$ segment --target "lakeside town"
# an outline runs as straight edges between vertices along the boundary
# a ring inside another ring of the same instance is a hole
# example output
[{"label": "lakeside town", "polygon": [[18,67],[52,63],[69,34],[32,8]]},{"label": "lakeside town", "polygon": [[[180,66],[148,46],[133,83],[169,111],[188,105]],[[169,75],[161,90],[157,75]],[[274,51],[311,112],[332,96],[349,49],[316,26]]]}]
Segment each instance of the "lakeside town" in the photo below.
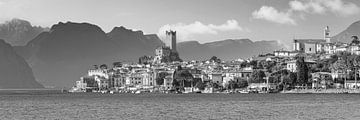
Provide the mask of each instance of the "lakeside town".
[{"label": "lakeside town", "polygon": [[120,62],[114,62],[110,65],[104,64],[95,65],[83,76],[76,82],[74,87],[68,92],[90,92],[113,93],[145,93],[149,92],[168,93],[360,93],[358,79],[359,79],[360,57],[360,42],[357,36],[351,36],[351,43],[331,42],[330,30],[328,26],[323,31],[324,36],[320,39],[293,39],[293,50],[277,50],[270,53],[260,55],[247,59],[240,59],[229,61],[224,61],[215,56],[209,58],[203,61],[182,61],[176,49],[176,31],[166,31],[166,40],[171,41],[170,46],[161,46],[155,50],[155,56],[141,56],[137,64],[127,64]]}]

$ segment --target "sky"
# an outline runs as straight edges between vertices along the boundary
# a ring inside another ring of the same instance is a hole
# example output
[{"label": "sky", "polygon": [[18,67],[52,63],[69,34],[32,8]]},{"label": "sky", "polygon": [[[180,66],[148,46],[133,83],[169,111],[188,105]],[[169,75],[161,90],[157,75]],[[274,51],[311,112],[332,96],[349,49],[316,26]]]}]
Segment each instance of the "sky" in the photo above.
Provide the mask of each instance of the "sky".
[{"label": "sky", "polygon": [[247,38],[254,41],[267,40],[276,40],[284,45],[285,49],[290,47],[291,43],[294,38],[323,38],[323,30],[326,26],[330,26],[331,34],[335,35],[345,29],[352,23],[360,20],[360,0],[0,0],[0,23],[14,18],[18,18],[30,21],[34,25],[46,27],[50,27],[59,22],[86,22],[98,25],[107,33],[115,26],[124,26],[131,29],[140,30],[147,34],[158,34],[162,39],[164,35],[164,31],[171,29],[177,31],[178,42],[195,40],[203,43],[228,39],[243,39]]}]

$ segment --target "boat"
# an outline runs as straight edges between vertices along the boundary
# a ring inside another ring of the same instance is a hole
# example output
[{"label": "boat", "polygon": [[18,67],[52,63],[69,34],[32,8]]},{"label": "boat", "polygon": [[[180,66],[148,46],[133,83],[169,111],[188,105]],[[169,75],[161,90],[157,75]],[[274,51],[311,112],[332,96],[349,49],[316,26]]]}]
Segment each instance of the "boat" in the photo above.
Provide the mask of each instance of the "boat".
[{"label": "boat", "polygon": [[241,90],[237,92],[241,93],[251,93],[249,91],[245,90]]},{"label": "boat", "polygon": [[150,90],[138,90],[133,93],[135,94],[146,93],[150,93]]}]

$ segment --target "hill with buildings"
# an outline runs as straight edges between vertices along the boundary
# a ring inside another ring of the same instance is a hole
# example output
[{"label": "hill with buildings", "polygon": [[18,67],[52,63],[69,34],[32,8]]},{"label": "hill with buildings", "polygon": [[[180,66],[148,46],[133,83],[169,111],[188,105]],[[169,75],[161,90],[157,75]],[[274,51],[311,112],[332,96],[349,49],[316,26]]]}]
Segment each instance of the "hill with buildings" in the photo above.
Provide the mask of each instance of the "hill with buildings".
[{"label": "hill with buildings", "polygon": [[27,21],[19,19],[13,19],[9,21],[7,21],[4,23],[0,24],[0,39],[4,39],[7,43],[9,43],[13,46],[22,46],[27,44],[27,42],[28,42],[34,38],[40,33],[48,30],[48,28],[43,28],[39,26],[33,26]]},{"label": "hill with buildings", "polygon": [[229,39],[225,40],[200,44],[199,42],[195,41],[190,41],[178,43],[178,50],[181,58],[185,60],[207,60],[213,56],[217,56],[223,60],[232,60],[240,58],[240,57],[245,58],[250,57],[263,53],[267,53],[271,51],[277,50],[283,47],[276,41],[256,41],[254,42],[248,39]]},{"label": "hill with buildings", "polygon": [[351,40],[351,36],[356,36],[360,37],[360,21],[355,21],[357,22],[352,23],[349,27],[335,36],[334,35],[331,39],[332,42],[338,42],[336,41],[344,42],[348,43],[351,42],[352,38]]},{"label": "hill with buildings", "polygon": [[43,88],[43,86],[36,81],[32,71],[28,64],[27,63],[21,56],[17,55],[13,48],[12,49],[11,45],[0,39],[0,77],[0,89],[22,89],[39,88]]}]

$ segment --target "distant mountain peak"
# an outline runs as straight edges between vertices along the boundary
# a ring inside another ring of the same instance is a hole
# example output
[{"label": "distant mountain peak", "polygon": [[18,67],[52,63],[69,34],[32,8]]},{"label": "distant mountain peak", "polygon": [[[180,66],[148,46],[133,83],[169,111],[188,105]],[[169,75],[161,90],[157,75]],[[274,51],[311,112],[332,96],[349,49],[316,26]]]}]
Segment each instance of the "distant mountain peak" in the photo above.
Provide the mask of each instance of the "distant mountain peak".
[{"label": "distant mountain peak", "polygon": [[119,26],[121,27],[115,27],[108,33],[111,34],[117,34],[121,33],[125,34],[123,33],[130,34],[144,35],[144,33],[143,32],[139,30],[140,31],[135,31],[131,29],[128,29],[123,26]]},{"label": "distant mountain peak", "polygon": [[9,21],[5,21],[5,24],[13,25],[20,26],[31,26],[31,23],[25,20],[20,19],[16,18],[14,18]]},{"label": "distant mountain peak", "polygon": [[32,26],[31,23],[25,20],[14,18],[14,19],[7,21],[1,24],[0,25],[0,39],[4,39],[7,42],[14,46],[21,46],[25,45],[32,39],[36,37],[40,33],[48,30],[48,28],[44,28],[36,26]]},{"label": "distant mountain peak", "polygon": [[197,41],[190,41],[182,42],[178,43],[178,47],[179,53],[181,57],[182,58],[186,60],[206,60],[210,58],[212,56],[216,56],[224,60],[231,60],[241,58],[245,58],[260,54],[266,52],[270,52],[277,49],[281,47],[281,45],[276,41],[256,41],[254,42],[249,39],[225,39],[225,40],[210,42],[201,44]]},{"label": "distant mountain peak", "polygon": [[71,22],[69,21],[65,23],[61,22],[59,22],[59,23],[52,26],[50,30],[50,32],[54,31],[55,30],[59,30],[76,31],[81,31],[94,30],[104,33],[102,29],[99,26],[92,24],[84,22],[82,23]]}]

